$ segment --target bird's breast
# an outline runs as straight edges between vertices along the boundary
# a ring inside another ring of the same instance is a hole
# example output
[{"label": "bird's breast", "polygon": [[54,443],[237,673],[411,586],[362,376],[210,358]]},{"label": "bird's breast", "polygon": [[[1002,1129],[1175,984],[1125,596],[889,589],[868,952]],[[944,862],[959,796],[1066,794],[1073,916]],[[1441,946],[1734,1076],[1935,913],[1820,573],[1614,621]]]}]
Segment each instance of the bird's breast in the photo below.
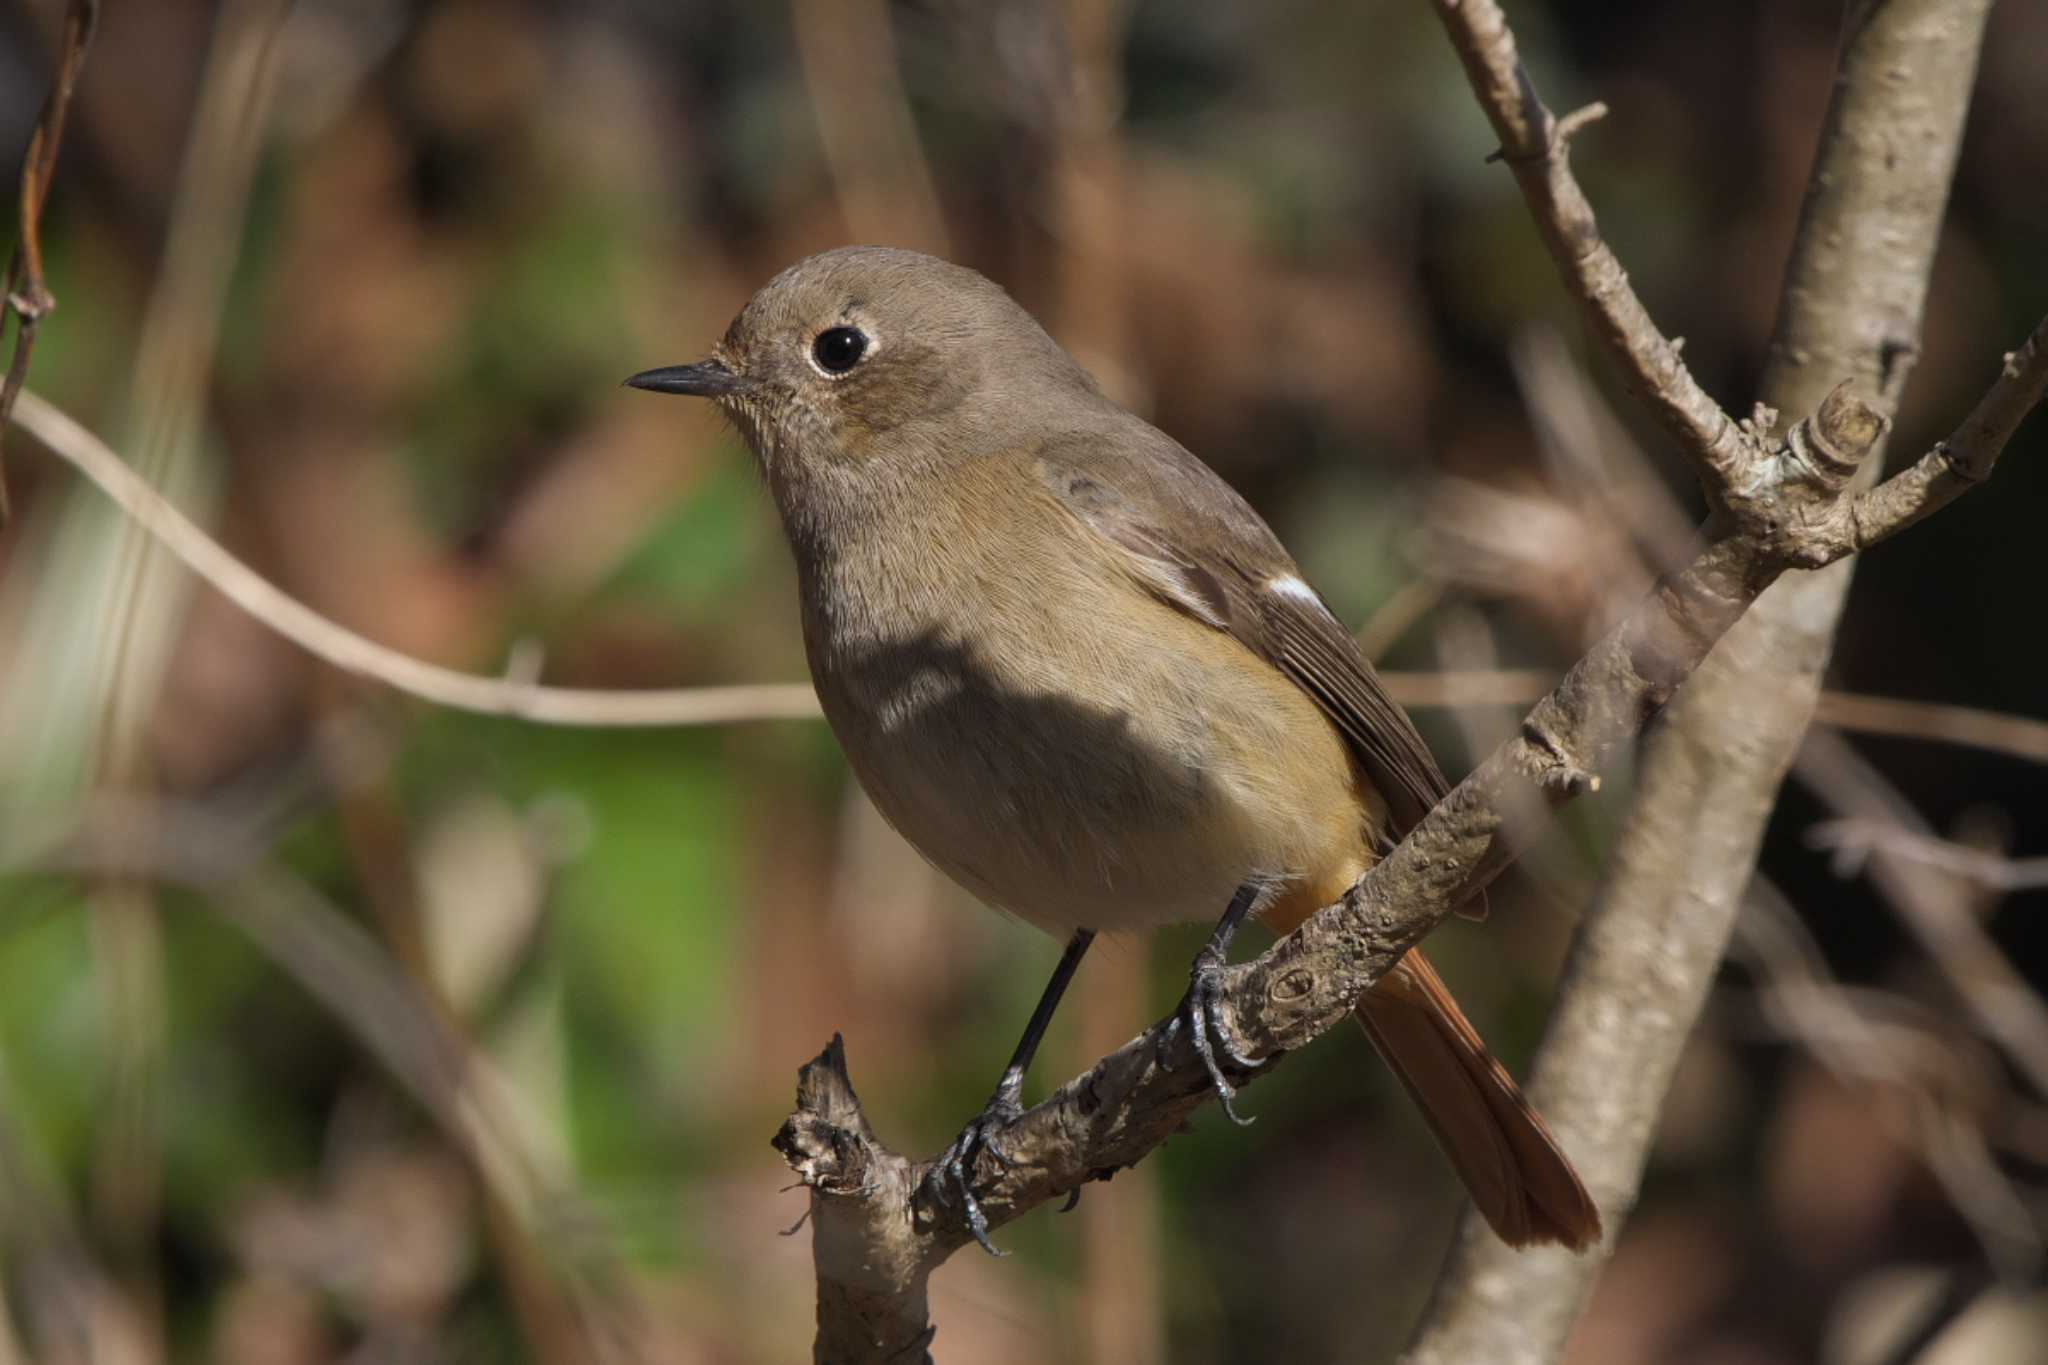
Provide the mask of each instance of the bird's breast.
[{"label": "bird's breast", "polygon": [[1153,599],[1081,533],[1052,519],[999,536],[905,534],[896,542],[843,547],[839,562],[805,566],[806,644],[826,714],[858,778],[885,818],[931,861],[982,899],[1057,932],[1083,926],[1110,930],[1216,917],[1240,883],[1255,875],[1292,888],[1346,881],[1364,867],[1366,804],[1343,741],[1306,694],[1232,638]]}]

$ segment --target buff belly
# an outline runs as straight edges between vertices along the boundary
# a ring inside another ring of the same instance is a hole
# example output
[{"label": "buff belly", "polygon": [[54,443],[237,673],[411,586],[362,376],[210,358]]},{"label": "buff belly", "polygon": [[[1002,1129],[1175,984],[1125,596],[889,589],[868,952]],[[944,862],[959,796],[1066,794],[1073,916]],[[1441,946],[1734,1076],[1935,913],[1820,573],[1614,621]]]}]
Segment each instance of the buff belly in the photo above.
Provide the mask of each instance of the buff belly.
[{"label": "buff belly", "polygon": [[997,641],[1032,641],[1029,651],[950,640],[936,633],[859,648],[813,649],[813,667],[827,714],[862,784],[886,819],[935,865],[983,900],[1059,935],[1083,927],[1111,932],[1217,918],[1239,886],[1255,879],[1271,888],[1264,903],[1282,925],[1335,897],[1369,865],[1370,831],[1383,816],[1335,730],[1307,695],[1236,641],[1161,604],[1123,599],[1117,612],[1096,612],[1055,592],[1044,596],[1057,619],[996,634]]}]

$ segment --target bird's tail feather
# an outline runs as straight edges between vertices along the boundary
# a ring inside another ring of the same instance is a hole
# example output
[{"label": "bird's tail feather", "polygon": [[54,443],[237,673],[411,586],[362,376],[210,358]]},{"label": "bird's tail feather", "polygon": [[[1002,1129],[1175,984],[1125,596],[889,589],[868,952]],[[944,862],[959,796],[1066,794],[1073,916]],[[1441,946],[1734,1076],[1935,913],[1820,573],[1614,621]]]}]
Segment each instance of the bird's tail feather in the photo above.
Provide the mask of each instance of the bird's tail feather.
[{"label": "bird's tail feather", "polygon": [[1411,950],[1359,1003],[1356,1013],[1373,1043],[1419,1106],[1482,1215],[1504,1241],[1515,1248],[1553,1242],[1578,1251],[1598,1240],[1602,1227],[1597,1208],[1553,1136],[1503,1065],[1492,1054],[1420,950]]}]

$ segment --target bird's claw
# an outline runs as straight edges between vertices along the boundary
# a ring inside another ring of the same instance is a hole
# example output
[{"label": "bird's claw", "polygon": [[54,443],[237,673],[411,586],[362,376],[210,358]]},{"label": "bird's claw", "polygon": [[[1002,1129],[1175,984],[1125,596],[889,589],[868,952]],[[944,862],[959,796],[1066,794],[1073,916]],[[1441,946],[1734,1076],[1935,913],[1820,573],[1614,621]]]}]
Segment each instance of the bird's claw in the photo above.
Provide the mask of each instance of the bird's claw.
[{"label": "bird's claw", "polygon": [[980,1155],[986,1152],[1005,1168],[1014,1163],[997,1142],[997,1134],[1023,1114],[1019,1098],[1000,1089],[977,1116],[967,1123],[949,1146],[938,1155],[920,1185],[925,1198],[938,1206],[953,1207],[957,1201],[970,1233],[985,1252],[998,1257],[1005,1255],[990,1240],[988,1220],[974,1191],[974,1176]]},{"label": "bird's claw", "polygon": [[1199,952],[1190,971],[1190,985],[1175,1024],[1185,1020],[1194,1049],[1203,1062],[1224,1111],[1233,1123],[1246,1127],[1255,1120],[1238,1116],[1232,1104],[1237,1092],[1223,1074],[1218,1057],[1243,1070],[1255,1070],[1264,1064],[1264,1059],[1248,1057],[1240,1050],[1222,1016],[1224,954],[1212,947]]}]

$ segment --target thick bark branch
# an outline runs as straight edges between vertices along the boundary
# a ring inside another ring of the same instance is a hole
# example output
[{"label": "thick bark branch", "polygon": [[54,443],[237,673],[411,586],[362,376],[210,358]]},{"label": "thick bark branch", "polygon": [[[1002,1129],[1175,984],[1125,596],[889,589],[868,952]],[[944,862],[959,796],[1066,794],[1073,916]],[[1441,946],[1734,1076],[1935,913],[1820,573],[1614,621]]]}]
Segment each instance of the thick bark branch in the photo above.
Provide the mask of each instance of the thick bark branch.
[{"label": "thick bark branch", "polygon": [[[1594,1193],[1612,1237],[1632,1204],[1669,1080],[1726,944],[1780,781],[1809,719],[1848,580],[1846,562],[1823,574],[1796,574],[1769,593],[1714,654],[1644,745],[1633,809],[1610,857],[1608,878],[1580,930],[1530,1088]],[[1918,342],[1921,307],[1976,63],[1988,0],[1886,0],[1849,6],[1834,90],[1789,267],[1763,400],[1785,411],[1805,411],[1848,375],[1886,411],[1894,405]],[[1504,1253],[1469,1214],[1410,1354],[1412,1362],[1547,1362],[1557,1359],[1605,1257]],[[1833,505],[1834,537],[1893,532],[1964,488],[1940,448],[1880,488]],[[2008,431],[2041,382],[2037,343],[2008,361],[2009,372],[1952,440],[1974,446],[1979,430]],[[1736,508],[1750,492],[1740,472],[1707,483]]]}]

